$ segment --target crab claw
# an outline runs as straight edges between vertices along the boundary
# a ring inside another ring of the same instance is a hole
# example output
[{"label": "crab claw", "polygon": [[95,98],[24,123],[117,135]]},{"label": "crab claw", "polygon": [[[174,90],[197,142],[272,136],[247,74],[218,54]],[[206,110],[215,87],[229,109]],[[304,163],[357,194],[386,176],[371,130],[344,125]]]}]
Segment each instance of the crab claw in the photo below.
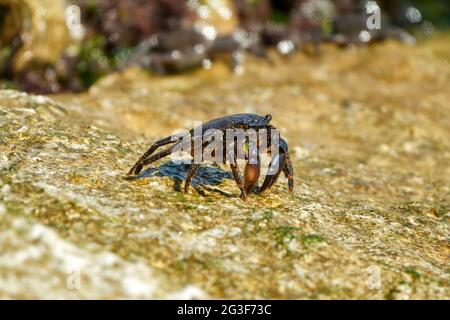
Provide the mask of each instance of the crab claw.
[{"label": "crab claw", "polygon": [[288,183],[289,191],[292,192],[294,186],[293,173],[293,169],[292,164],[289,158],[288,151],[288,145],[284,139],[280,138],[279,153],[273,157],[270,163],[269,167],[268,172],[261,187],[259,191],[261,193],[270,188],[277,180],[281,172],[283,171],[288,179]]},{"label": "crab claw", "polygon": [[244,170],[244,185],[241,194],[241,199],[245,201],[247,197],[251,192],[253,188],[257,182],[260,176],[260,164],[259,162],[255,164],[253,164],[247,163]]},{"label": "crab claw", "polygon": [[289,192],[291,192],[292,194],[294,187],[294,181],[293,174],[294,176],[292,164],[290,160],[288,154],[287,156],[286,163],[284,167],[283,168],[283,172],[284,172],[286,177],[288,180],[288,184]]}]

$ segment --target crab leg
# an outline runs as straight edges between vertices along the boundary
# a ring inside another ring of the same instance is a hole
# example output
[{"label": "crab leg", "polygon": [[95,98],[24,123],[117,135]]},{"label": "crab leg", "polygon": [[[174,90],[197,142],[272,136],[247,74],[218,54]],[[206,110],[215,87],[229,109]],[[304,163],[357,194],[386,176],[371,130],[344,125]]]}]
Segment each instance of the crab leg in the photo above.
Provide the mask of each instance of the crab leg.
[{"label": "crab leg", "polygon": [[293,177],[294,175],[292,163],[290,159],[288,154],[286,154],[286,162],[284,167],[283,168],[283,172],[284,172],[286,177],[288,180],[288,182],[289,192],[293,192],[294,184],[294,179]]},{"label": "crab leg", "polygon": [[234,141],[230,143],[226,143],[224,140],[224,150],[226,150],[226,154],[224,154],[224,162],[229,162],[233,177],[238,187],[241,192],[241,197],[244,192],[244,188],[243,190],[244,184],[243,179],[240,173],[239,167],[237,161],[237,147],[235,141]]},{"label": "crab leg", "polygon": [[[182,138],[174,136],[170,136],[165,138],[164,138],[157,141],[147,150],[135,164],[131,169],[128,174],[128,175],[139,174],[145,164],[146,163],[150,163],[150,162],[146,162],[147,158],[151,155],[160,147],[171,143],[177,142]],[[152,162],[157,160],[155,160],[151,161]]]},{"label": "crab leg", "polygon": [[241,196],[244,192],[243,186],[244,186],[243,180],[239,171],[239,167],[238,167],[237,163],[232,164],[231,162],[230,165],[230,169],[231,167],[233,177],[241,192]]},{"label": "crab leg", "polygon": [[173,149],[179,144],[176,144],[158,153],[151,155],[151,156],[138,161],[138,162],[130,171],[129,175],[133,174],[138,175],[142,169],[143,167],[156,161],[169,155],[173,152]]},{"label": "crab leg", "polygon": [[200,166],[199,164],[191,164],[190,166],[190,170],[187,175],[185,182],[184,191],[186,193],[188,193],[189,188],[192,180],[193,178],[196,174]]}]

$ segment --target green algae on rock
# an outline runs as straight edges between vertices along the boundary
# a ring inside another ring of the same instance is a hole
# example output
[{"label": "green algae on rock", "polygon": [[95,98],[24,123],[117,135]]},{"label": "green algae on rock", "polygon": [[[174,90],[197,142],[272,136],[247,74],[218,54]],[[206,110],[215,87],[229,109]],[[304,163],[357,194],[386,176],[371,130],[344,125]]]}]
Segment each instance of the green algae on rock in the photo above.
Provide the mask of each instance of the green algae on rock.
[{"label": "green algae on rock", "polygon": [[[412,299],[449,298],[449,234],[450,182],[449,95],[450,71],[445,54],[450,46],[448,37],[410,47],[391,42],[352,51],[339,51],[327,47],[317,62],[297,54],[284,63],[277,62],[276,69],[259,61],[249,60],[247,73],[239,77],[230,74],[223,65],[216,64],[210,72],[200,72],[166,78],[152,77],[137,68],[105,77],[86,94],[45,97],[10,91],[0,91],[0,252],[0,297],[122,298],[145,297],[284,298],[341,298]],[[294,152],[297,188],[291,197],[285,183],[279,183],[266,194],[242,202],[229,173],[215,167],[208,167],[201,171],[190,194],[179,192],[186,170],[163,160],[160,167],[148,171],[148,177],[131,182],[121,179],[141,152],[156,139],[182,127],[190,127],[192,122],[238,112],[270,113]],[[78,284],[69,272],[78,266],[81,274],[80,290],[69,290]]]}]

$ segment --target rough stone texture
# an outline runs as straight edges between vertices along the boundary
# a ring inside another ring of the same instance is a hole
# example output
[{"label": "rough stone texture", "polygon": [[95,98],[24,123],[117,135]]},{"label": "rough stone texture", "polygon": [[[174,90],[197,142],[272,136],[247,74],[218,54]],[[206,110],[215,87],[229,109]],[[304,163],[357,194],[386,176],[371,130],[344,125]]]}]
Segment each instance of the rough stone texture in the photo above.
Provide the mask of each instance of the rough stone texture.
[{"label": "rough stone texture", "polygon": [[[0,298],[107,298],[128,297],[294,298],[449,299],[450,118],[450,73],[449,66],[450,38],[443,36],[411,48],[390,42],[367,48],[340,51],[330,47],[317,60],[300,54],[285,61],[274,55],[275,66],[249,58],[246,73],[239,77],[230,74],[225,65],[217,64],[212,70],[165,78],[154,77],[140,70],[132,69],[104,78],[87,94],[44,97],[9,91],[0,92]],[[168,135],[176,128],[190,128],[193,120],[206,120],[221,115],[240,112],[272,113],[274,122],[289,141],[295,168],[296,190],[289,196],[284,178],[266,194],[253,196],[243,203],[228,171],[213,167],[204,167],[189,194],[179,192],[186,170],[163,159],[156,170],[147,170],[144,178],[130,182],[121,178],[145,149],[157,138]],[[78,289],[76,278],[77,271],[81,278]]]}]

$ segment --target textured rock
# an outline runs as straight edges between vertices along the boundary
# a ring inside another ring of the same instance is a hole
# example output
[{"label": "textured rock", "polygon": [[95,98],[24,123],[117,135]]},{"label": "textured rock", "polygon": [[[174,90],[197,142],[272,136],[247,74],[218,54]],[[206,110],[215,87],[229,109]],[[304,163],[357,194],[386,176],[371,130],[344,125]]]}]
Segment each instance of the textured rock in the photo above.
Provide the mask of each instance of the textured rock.
[{"label": "textured rock", "polygon": [[[27,95],[13,91],[0,91],[0,297],[114,298],[119,297],[314,298],[449,298],[448,286],[450,169],[449,108],[449,37],[444,37],[412,48],[389,42],[369,48],[346,51],[325,48],[322,57],[315,61],[302,55],[271,65],[249,59],[246,75],[239,77],[230,74],[225,66],[216,64],[211,71],[158,79],[134,68],[104,78],[86,94],[48,97]],[[189,195],[179,192],[185,169],[162,159],[159,169],[146,171],[147,177],[131,182],[120,179],[154,138],[167,135],[177,128],[190,127],[193,120],[205,120],[224,114],[238,112],[271,113],[275,123],[289,141],[295,167],[296,191],[290,196],[284,178],[267,194],[251,196],[248,202],[242,202],[228,172],[216,167],[203,168]],[[78,287],[77,270],[82,277]]]},{"label": "textured rock", "polygon": [[8,8],[8,13],[5,19],[5,28],[4,32],[0,34],[5,39],[0,39],[0,43],[10,44],[19,33],[22,44],[19,50],[15,55],[13,65],[15,71],[20,71],[33,62],[54,64],[59,59],[69,42],[69,33],[66,27],[65,14],[65,1],[61,0],[0,0],[0,5],[4,6]]}]

